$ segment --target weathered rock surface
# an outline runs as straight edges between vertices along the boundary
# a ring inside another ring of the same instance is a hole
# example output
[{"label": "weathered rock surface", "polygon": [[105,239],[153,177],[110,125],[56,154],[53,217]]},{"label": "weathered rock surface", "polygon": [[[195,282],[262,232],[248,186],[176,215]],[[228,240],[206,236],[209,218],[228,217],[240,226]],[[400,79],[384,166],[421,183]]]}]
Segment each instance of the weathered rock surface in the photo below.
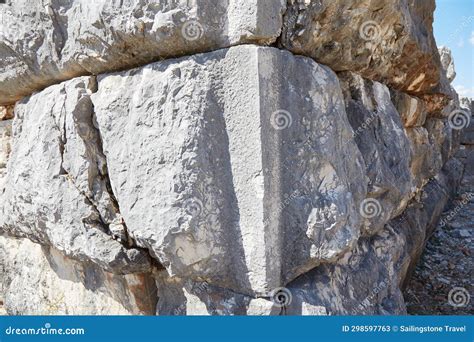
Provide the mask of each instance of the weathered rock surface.
[{"label": "weathered rock surface", "polygon": [[459,123],[463,128],[461,132],[461,136],[460,141],[462,144],[469,145],[474,145],[474,101],[468,98],[460,98],[460,107],[461,111],[458,114],[460,120]]},{"label": "weathered rock surface", "polygon": [[[434,0],[270,1],[224,0],[212,4],[205,0],[123,1],[53,0],[46,2],[9,1],[0,7],[0,171],[0,314],[73,314],[248,315],[406,314],[402,291],[446,203],[458,185],[465,165],[474,174],[474,135],[471,100],[460,99],[450,83],[456,74],[448,49],[437,49],[432,32]],[[262,45],[277,44],[282,50]]]},{"label": "weathered rock surface", "polygon": [[131,247],[127,241],[118,242],[127,233],[107,183],[107,170],[104,157],[100,150],[100,140],[92,122],[92,104],[90,100],[90,89],[96,85],[92,78],[79,78],[47,89],[21,101],[16,105],[13,132],[12,152],[10,156],[5,193],[0,204],[0,229],[10,235],[28,238],[35,242],[52,246],[69,256],[80,260],[96,262],[107,270],[120,273],[139,272],[150,270],[150,261],[146,252]]},{"label": "weathered rock surface", "polygon": [[[203,280],[244,293],[266,293],[314,267],[322,260],[331,260],[349,248],[358,239],[361,219],[357,209],[365,196],[366,187],[362,158],[352,139],[336,74],[307,58],[294,56],[276,49],[243,46],[187,58],[152,64],[140,69],[99,77],[98,91],[92,97],[108,163],[111,182],[130,234],[139,246],[148,248],[173,276]],[[352,156],[348,159],[337,158],[338,153]]]},{"label": "weathered rock surface", "polygon": [[0,40],[0,104],[11,103],[49,85],[81,75],[95,74],[142,65],[160,59],[212,50],[237,44],[249,43],[270,44],[280,35],[282,16],[285,9],[285,1],[227,0],[211,3],[205,0],[187,1],[167,0],[163,1],[137,0],[125,1],[53,0],[44,5],[39,2],[32,3],[27,0],[8,1],[8,5],[0,6],[2,25]]},{"label": "weathered rock surface", "polygon": [[255,299],[201,282],[184,282],[180,280],[170,280],[165,273],[157,278],[159,293],[166,293],[158,303],[157,314],[174,315],[222,315],[237,314],[268,315],[283,315],[360,314],[392,315],[407,314],[402,293],[403,286],[413,269],[423,248],[425,241],[431,233],[444,206],[459,184],[462,174],[462,164],[453,158],[440,173],[424,187],[417,197],[412,200],[402,215],[392,220],[380,231],[370,238],[361,238],[355,248],[333,263],[325,263],[302,275],[286,286],[284,294],[286,295],[285,305],[278,305],[274,298],[261,298]]},{"label": "weathered rock surface", "polygon": [[0,298],[4,303],[9,315],[111,315],[134,314],[148,315],[154,314],[157,298],[157,294],[153,279],[150,274],[140,274],[118,275],[106,272],[101,268],[94,264],[75,261],[67,258],[60,252],[49,246],[41,246],[26,239],[15,239],[0,236],[0,259],[2,263],[0,269]]},{"label": "weathered rock surface", "polygon": [[442,160],[441,155],[435,153],[440,150],[434,146],[425,127],[412,127],[405,130],[410,143],[411,154],[410,165],[411,176],[412,176],[414,186],[419,189],[426,183],[428,179],[436,175],[436,173],[442,168]]},{"label": "weathered rock surface", "polygon": [[5,120],[12,119],[13,117],[14,106],[0,106],[0,120]]},{"label": "weathered rock surface", "polygon": [[411,191],[411,185],[409,165],[410,159],[410,148],[409,141],[405,133],[399,114],[391,101],[389,89],[381,83],[364,80],[360,75],[346,72],[339,74],[345,98],[347,116],[354,132],[354,138],[365,162],[367,175],[369,179],[367,197],[360,208],[361,215],[365,218],[364,228],[370,235],[382,228],[388,220],[400,214],[405,207],[409,199]]},{"label": "weathered rock surface", "polygon": [[424,101],[416,97],[410,96],[408,94],[401,92],[391,89],[391,99],[397,110],[402,120],[404,127],[417,127],[422,126],[425,122],[427,115],[426,107]]},{"label": "weathered rock surface", "polygon": [[454,129],[452,127],[449,120],[446,120],[434,118],[428,118],[425,124],[431,143],[435,150],[434,154],[441,157],[441,165],[443,165],[451,158],[455,155],[459,147],[460,141],[460,130]]},{"label": "weathered rock surface", "polygon": [[12,120],[7,120],[5,121],[0,121],[0,199],[2,198],[2,194],[4,190],[6,179],[6,168],[8,159],[11,149],[11,128]]},{"label": "weathered rock surface", "polygon": [[344,71],[348,70],[359,73],[366,78],[376,80],[399,90],[416,95],[429,95],[434,108],[441,109],[446,102],[449,91],[449,83],[445,77],[433,35],[432,26],[435,1],[399,0],[400,1],[385,0],[368,2],[364,0],[344,1],[325,0],[317,1],[291,0],[285,14],[281,42],[282,46],[295,53],[313,57],[318,62],[327,65],[336,71]]},{"label": "weathered rock surface", "polygon": [[455,79],[456,75],[455,67],[453,57],[452,59],[452,54],[450,49],[446,47],[440,47],[438,50],[439,52],[441,64],[449,82],[451,82]]},{"label": "weathered rock surface", "polygon": [[301,315],[303,306],[324,307],[330,315],[370,314],[375,315],[397,315],[407,313],[401,289],[415,265],[423,249],[425,241],[435,227],[440,214],[449,198],[453,195],[453,190],[458,186],[462,176],[462,164],[453,158],[453,165],[448,166],[434,179],[424,187],[418,198],[412,200],[403,214],[389,222],[380,232],[369,239],[361,238],[357,246],[333,264],[325,264],[301,276],[287,286],[292,295],[292,301],[286,308],[286,314]]},{"label": "weathered rock surface", "polygon": [[[465,163],[463,177],[457,194],[452,193],[456,188],[454,183],[448,179],[448,190],[453,200],[451,204],[447,206],[435,231],[431,233],[422,257],[414,272],[413,276],[408,283],[404,294],[406,302],[408,313],[413,314],[429,314],[433,315],[446,314],[473,314],[473,305],[468,294],[472,291],[471,277],[472,273],[472,246],[473,220],[472,220],[474,193],[474,154],[470,155],[471,160]],[[455,172],[460,166],[453,165],[461,153],[457,153],[456,158],[452,160],[444,167]]]}]

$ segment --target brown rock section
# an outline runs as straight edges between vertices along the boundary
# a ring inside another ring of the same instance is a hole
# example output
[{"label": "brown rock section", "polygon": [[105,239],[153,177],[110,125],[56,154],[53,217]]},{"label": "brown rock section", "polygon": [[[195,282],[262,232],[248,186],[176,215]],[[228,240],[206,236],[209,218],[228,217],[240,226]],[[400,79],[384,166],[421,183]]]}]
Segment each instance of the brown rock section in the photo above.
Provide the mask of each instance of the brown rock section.
[{"label": "brown rock section", "polygon": [[428,109],[432,111],[440,110],[447,103],[449,91],[449,83],[442,68],[432,29],[435,1],[402,0],[398,1],[388,0],[369,1],[363,0],[340,1],[328,0],[314,1],[290,0],[285,17],[283,31],[280,44],[294,53],[310,56],[320,63],[328,65],[335,71],[344,71],[348,70],[359,73],[366,78],[379,81],[396,89],[413,95],[422,96],[430,105]]}]

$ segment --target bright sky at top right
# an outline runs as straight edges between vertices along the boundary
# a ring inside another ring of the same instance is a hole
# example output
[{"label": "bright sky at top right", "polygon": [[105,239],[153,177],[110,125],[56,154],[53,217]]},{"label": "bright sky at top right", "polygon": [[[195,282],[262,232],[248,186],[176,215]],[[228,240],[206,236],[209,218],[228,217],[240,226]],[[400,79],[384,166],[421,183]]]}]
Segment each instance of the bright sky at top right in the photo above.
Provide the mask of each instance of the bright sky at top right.
[{"label": "bright sky at top right", "polygon": [[448,46],[452,51],[457,75],[453,84],[460,96],[467,96],[474,99],[474,0],[436,0],[436,7],[434,26],[434,32],[436,40],[438,46]]}]

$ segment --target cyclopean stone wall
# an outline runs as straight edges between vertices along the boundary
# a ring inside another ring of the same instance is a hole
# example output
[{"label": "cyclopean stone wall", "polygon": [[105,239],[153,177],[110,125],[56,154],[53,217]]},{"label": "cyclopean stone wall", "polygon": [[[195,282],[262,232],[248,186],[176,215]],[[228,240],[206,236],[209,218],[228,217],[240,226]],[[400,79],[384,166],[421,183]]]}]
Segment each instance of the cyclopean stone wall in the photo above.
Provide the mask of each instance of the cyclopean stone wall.
[{"label": "cyclopean stone wall", "polygon": [[434,1],[380,1],[376,8],[362,1],[257,1],[223,0],[212,6],[206,1],[48,1],[30,6],[23,0],[0,5],[3,26],[0,39],[0,267],[0,300],[8,314],[141,314],[156,315],[228,314],[251,315],[404,314],[405,307],[401,291],[443,209],[462,176],[464,163],[454,157],[461,142],[469,145],[471,129],[460,135],[471,119],[471,106],[460,100],[449,83],[456,76],[448,48],[438,52],[432,32]]}]

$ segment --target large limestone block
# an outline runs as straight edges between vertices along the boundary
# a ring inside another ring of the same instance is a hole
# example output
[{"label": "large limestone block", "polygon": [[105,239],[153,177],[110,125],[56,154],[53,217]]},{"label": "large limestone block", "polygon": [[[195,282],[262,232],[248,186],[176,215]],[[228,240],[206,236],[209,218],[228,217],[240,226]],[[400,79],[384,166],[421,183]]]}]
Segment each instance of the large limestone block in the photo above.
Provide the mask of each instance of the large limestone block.
[{"label": "large limestone block", "polygon": [[7,313],[13,315],[128,315],[133,314],[147,315],[154,314],[157,297],[156,287],[150,274],[143,273],[123,275],[108,273],[96,265],[85,262],[80,262],[64,257],[62,253],[49,246],[41,246],[26,239],[15,239],[0,236],[0,298],[4,303]]},{"label": "large limestone block", "polygon": [[28,238],[35,242],[52,246],[69,256],[84,261],[94,261],[106,269],[118,273],[141,272],[149,269],[150,261],[147,252],[132,247],[113,195],[109,189],[105,159],[102,153],[100,141],[97,130],[93,127],[92,106],[90,94],[95,85],[94,79],[88,77],[77,79],[53,86],[20,101],[15,108],[12,149],[7,168],[6,190],[0,203],[0,231],[15,236]]},{"label": "large limestone block", "polygon": [[337,77],[330,69],[319,65],[310,59],[272,48],[240,46],[214,52],[151,64],[139,69],[99,77],[98,90],[92,97],[106,157],[112,186],[130,234],[139,246],[146,248],[164,265],[171,276],[203,281],[242,293],[268,293],[324,260],[332,260],[349,248],[358,239],[361,220],[358,209],[367,192],[362,158],[352,138]]},{"label": "large limestone block", "polygon": [[158,292],[163,295],[158,301],[157,314],[178,315],[190,314],[197,315],[245,314],[250,315],[317,315],[325,314],[338,315],[398,315],[406,313],[402,290],[422,251],[426,240],[431,234],[450,195],[455,193],[462,175],[462,164],[455,159],[451,159],[437,176],[424,187],[417,197],[413,198],[403,214],[389,222],[385,227],[370,238],[362,237],[354,248],[346,253],[334,263],[325,263],[300,276],[285,287],[278,290],[281,296],[279,301],[276,297],[252,298],[201,282],[186,281],[168,278],[166,272],[161,272],[157,278]]},{"label": "large limestone block", "polygon": [[221,0],[217,1],[197,0],[123,0],[54,0],[45,2],[22,0],[7,0],[8,4],[0,6],[0,63],[0,104],[11,103],[46,86],[81,75],[94,74],[142,65],[159,59],[208,51],[237,44],[249,43],[270,44],[280,35],[285,0],[262,1],[258,0]]},{"label": "large limestone block", "polygon": [[285,15],[281,43],[292,52],[312,57],[318,62],[329,66],[336,71],[354,71],[369,79],[373,79],[405,92],[417,95],[428,93],[436,95],[432,101],[439,107],[446,101],[444,94],[448,89],[449,84],[442,69],[432,29],[435,0],[422,1],[414,0],[383,0],[377,1],[355,0],[309,0],[291,0]]},{"label": "large limestone block", "polygon": [[341,85],[345,98],[347,116],[354,132],[354,138],[364,159],[366,167],[366,173],[369,179],[367,198],[360,209],[362,215],[365,219],[364,229],[371,235],[384,227],[386,222],[392,218],[399,215],[406,205],[409,199],[411,191],[411,181],[409,165],[410,157],[410,148],[409,141],[405,133],[400,116],[391,100],[389,88],[379,83],[367,80],[356,74],[348,72],[343,72],[338,75],[341,81]]}]

